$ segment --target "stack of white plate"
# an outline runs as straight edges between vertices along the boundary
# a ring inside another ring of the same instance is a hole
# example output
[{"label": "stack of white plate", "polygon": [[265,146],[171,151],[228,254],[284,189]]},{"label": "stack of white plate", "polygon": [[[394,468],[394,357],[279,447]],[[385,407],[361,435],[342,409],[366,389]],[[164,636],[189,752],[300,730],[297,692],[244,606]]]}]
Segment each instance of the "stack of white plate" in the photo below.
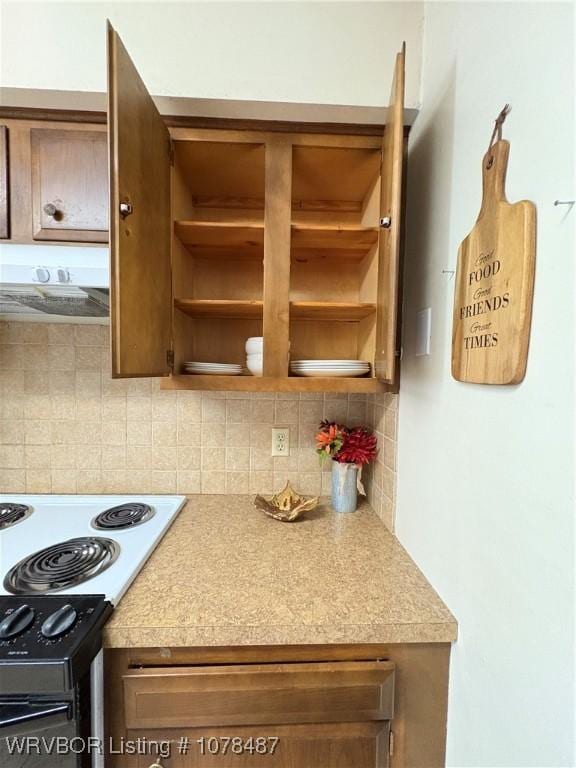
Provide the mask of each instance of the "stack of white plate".
[{"label": "stack of white plate", "polygon": [[294,375],[313,377],[355,377],[364,375],[370,372],[370,365],[367,361],[351,360],[301,360],[290,362],[290,370]]},{"label": "stack of white plate", "polygon": [[242,366],[237,364],[221,363],[191,362],[185,362],[183,365],[184,372],[190,374],[213,375],[242,375]]}]

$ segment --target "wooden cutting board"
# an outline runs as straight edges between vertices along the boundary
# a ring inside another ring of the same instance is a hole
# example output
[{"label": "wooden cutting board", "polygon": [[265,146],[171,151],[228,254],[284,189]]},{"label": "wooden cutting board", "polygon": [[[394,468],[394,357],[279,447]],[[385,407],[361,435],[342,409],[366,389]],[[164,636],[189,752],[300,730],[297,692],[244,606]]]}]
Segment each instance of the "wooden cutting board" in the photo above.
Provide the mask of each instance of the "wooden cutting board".
[{"label": "wooden cutting board", "polygon": [[483,158],[483,195],[481,209],[474,227],[459,247],[454,304],[452,348],[452,376],[459,381],[489,384],[517,384],[525,377],[529,341],[535,268],[536,212],[534,204],[526,200],[510,204],[505,198],[505,181],[510,144],[504,140],[498,140]]}]

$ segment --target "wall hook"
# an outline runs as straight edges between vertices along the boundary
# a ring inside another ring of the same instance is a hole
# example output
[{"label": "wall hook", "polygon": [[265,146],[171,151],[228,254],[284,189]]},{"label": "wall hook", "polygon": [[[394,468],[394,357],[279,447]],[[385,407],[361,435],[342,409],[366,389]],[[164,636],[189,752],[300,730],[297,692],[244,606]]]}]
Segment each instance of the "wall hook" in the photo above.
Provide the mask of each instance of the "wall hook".
[{"label": "wall hook", "polygon": [[554,206],[564,205],[571,206],[575,205],[576,204],[576,200],[558,200],[558,199],[554,201]]}]

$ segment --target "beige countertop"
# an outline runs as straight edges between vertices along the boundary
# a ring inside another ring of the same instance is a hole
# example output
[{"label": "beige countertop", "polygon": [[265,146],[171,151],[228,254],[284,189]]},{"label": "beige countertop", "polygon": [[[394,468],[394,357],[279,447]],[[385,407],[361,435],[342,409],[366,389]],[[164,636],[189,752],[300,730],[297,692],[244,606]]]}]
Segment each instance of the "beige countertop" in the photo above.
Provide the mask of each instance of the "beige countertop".
[{"label": "beige countertop", "polygon": [[255,509],[250,496],[200,495],[191,497],[114,612],[104,631],[104,647],[126,647],[445,642],[456,640],[457,622],[395,537],[391,535],[366,503],[354,514],[336,514],[326,503],[296,523],[280,523]]}]

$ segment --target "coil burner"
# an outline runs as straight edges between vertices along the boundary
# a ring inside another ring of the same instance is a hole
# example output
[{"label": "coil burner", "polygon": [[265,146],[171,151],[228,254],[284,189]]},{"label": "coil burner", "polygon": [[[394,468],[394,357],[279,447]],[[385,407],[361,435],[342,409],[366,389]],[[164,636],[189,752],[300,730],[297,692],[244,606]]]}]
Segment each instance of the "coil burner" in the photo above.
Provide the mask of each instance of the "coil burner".
[{"label": "coil burner", "polygon": [[32,509],[27,505],[18,503],[4,502],[0,502],[0,529],[4,529],[14,525],[24,520],[32,513]]},{"label": "coil burner", "polygon": [[153,517],[154,511],[149,505],[142,503],[125,503],[106,510],[98,514],[91,522],[91,526],[98,530],[120,530],[129,528],[144,523]]},{"label": "coil burner", "polygon": [[79,537],[52,545],[24,558],[9,570],[4,579],[4,589],[13,594],[53,593],[78,585],[102,573],[116,560],[120,552],[119,544],[110,539],[99,537]]}]

